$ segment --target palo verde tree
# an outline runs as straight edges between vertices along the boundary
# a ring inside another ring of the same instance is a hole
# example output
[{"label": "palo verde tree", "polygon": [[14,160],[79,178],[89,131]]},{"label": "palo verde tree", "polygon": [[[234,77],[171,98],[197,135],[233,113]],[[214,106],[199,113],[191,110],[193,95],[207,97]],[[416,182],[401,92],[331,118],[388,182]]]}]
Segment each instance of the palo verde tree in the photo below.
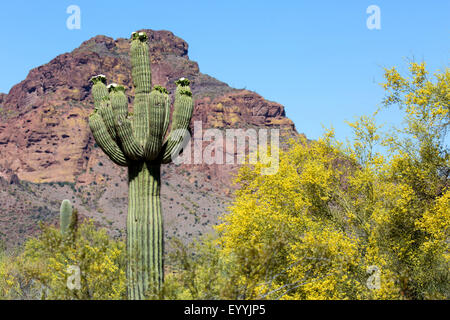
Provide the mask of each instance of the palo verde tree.
[{"label": "palo verde tree", "polygon": [[[425,63],[410,62],[409,73],[403,75],[395,68],[385,69],[383,87],[386,91],[381,112],[397,105],[404,113],[404,123],[388,131],[381,130],[374,117],[363,116],[350,124],[354,132],[353,142],[346,145],[336,140],[332,129],[317,141],[309,141],[303,137],[290,141],[289,147],[280,152],[279,172],[273,175],[262,175],[263,163],[242,167],[236,181],[240,187],[236,192],[229,213],[223,216],[222,223],[217,227],[219,252],[206,261],[220,261],[215,264],[227,279],[232,279],[234,291],[227,285],[215,289],[222,298],[266,299],[450,299],[450,152],[447,141],[450,118],[450,71],[449,67],[430,76]],[[192,283],[197,284],[190,297],[206,296],[205,281],[198,266],[186,266],[198,272]]]},{"label": "palo verde tree", "polygon": [[160,289],[163,279],[163,221],[161,213],[160,192],[160,164],[168,163],[179,153],[183,146],[193,111],[192,95],[188,80],[183,78],[177,81],[171,130],[166,140],[164,140],[168,127],[170,115],[170,100],[168,92],[164,87],[158,86],[151,87],[151,73],[147,35],[141,31],[132,34],[131,47],[132,74],[135,91],[133,114],[128,111],[128,102],[123,86],[112,84],[106,86],[106,76],[100,75],[92,78],[93,86],[92,90],[95,106],[94,112],[89,116],[89,124],[96,142],[111,160],[118,165],[128,167],[129,199],[127,226],[127,249],[128,265],[127,270],[129,299],[143,299],[150,288]]}]

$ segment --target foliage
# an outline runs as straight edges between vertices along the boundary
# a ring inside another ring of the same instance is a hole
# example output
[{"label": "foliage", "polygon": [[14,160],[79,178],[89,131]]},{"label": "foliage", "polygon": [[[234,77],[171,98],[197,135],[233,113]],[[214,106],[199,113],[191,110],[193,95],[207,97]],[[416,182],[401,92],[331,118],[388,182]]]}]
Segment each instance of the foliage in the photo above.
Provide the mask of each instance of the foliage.
[{"label": "foliage", "polygon": [[183,300],[190,299],[198,300],[205,299],[209,300],[233,296],[228,293],[234,290],[233,280],[231,272],[232,266],[224,264],[218,248],[215,244],[214,239],[210,237],[207,237],[187,245],[183,244],[180,240],[174,238],[171,243],[172,247],[168,256],[168,264],[169,268],[162,289],[158,292],[153,294],[148,297],[150,299],[167,299],[172,300],[179,299]]},{"label": "foliage", "polygon": [[14,254],[8,253],[5,251],[0,251],[0,299],[18,299],[26,296],[24,292],[30,283],[25,279],[24,279],[20,273]]},{"label": "foliage", "polygon": [[[26,242],[23,252],[16,257],[12,256],[3,257],[0,262],[0,293],[2,298],[23,299],[122,299],[126,297],[125,260],[125,251],[123,242],[110,239],[105,229],[98,230],[92,222],[86,222],[80,226],[76,232],[74,241],[70,241],[62,235],[59,229],[49,226],[41,225],[42,232],[38,238],[31,238]],[[68,270],[70,266],[78,266],[80,270],[80,289],[69,289],[67,284],[71,274]]]},{"label": "foliage", "polygon": [[[405,110],[405,126],[386,134],[381,134],[373,118],[365,117],[350,124],[354,128],[355,140],[346,146],[336,141],[332,129],[319,141],[309,143],[304,139],[292,141],[289,150],[280,154],[280,166],[277,174],[269,176],[261,175],[262,164],[241,169],[237,181],[240,186],[228,215],[224,216],[222,225],[218,226],[220,250],[223,259],[233,259],[239,262],[234,266],[243,298],[310,299],[449,299],[450,290],[448,242],[450,221],[448,177],[450,165],[445,140],[449,117],[449,69],[429,81],[424,64],[410,63],[410,77],[402,77],[394,68],[385,71],[386,108],[396,104]],[[378,268],[381,282],[379,289],[369,289],[370,274],[366,272],[373,266]],[[383,146],[387,152],[380,152]]]}]

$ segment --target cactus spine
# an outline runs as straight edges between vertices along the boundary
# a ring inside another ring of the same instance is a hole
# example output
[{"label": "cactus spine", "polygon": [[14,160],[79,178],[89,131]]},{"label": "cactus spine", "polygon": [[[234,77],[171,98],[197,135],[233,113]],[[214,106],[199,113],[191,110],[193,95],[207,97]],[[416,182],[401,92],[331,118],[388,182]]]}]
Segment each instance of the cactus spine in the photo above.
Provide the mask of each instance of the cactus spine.
[{"label": "cactus spine", "polygon": [[128,113],[128,100],[123,86],[112,84],[106,86],[106,76],[100,75],[92,78],[93,86],[92,91],[95,107],[89,118],[89,124],[93,135],[97,143],[113,162],[120,166],[128,167],[129,198],[127,224],[127,247],[128,265],[127,270],[129,299],[143,299],[150,288],[160,289],[164,277],[163,268],[163,223],[160,199],[160,168],[162,164],[171,162],[173,154],[177,154],[183,146],[193,111],[193,102],[188,80],[183,78],[176,82],[176,87],[172,126],[168,137],[164,140],[168,127],[170,115],[170,99],[167,90],[160,86],[151,87],[151,76],[149,52],[146,33],[132,33],[131,46],[131,54],[132,76],[135,89],[134,114]]}]

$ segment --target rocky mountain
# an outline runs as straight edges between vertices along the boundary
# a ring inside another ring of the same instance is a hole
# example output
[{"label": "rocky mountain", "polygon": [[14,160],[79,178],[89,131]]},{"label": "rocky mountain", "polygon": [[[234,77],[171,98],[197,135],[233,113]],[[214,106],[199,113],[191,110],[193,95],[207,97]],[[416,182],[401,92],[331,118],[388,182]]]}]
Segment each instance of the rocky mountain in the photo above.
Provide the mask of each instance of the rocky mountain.
[{"label": "rocky mountain", "polygon": [[[115,235],[122,235],[125,223],[127,190],[125,170],[112,164],[96,145],[88,127],[87,117],[93,108],[89,79],[96,74],[106,74],[108,81],[126,86],[131,109],[134,94],[132,85],[129,55],[130,40],[121,38],[115,39],[104,36],[95,36],[70,53],[61,54],[48,63],[30,71],[26,79],[13,87],[8,94],[0,94],[0,238],[11,245],[21,243],[25,237],[37,230],[37,221],[56,222],[60,200],[71,199],[82,215],[93,218],[110,229]],[[175,90],[174,81],[181,77],[189,77],[195,101],[193,121],[202,121],[203,128],[281,128],[284,136],[297,135],[293,122],[286,117],[284,107],[277,103],[266,100],[255,92],[231,88],[226,84],[208,75],[201,73],[197,63],[189,59],[187,43],[168,31],[141,30],[148,34],[150,46],[153,85],[163,85],[171,92]],[[188,239],[208,231],[217,221],[218,216],[225,212],[225,207],[230,198],[230,180],[239,165],[168,165],[163,170],[163,206],[166,222],[166,235]]]}]

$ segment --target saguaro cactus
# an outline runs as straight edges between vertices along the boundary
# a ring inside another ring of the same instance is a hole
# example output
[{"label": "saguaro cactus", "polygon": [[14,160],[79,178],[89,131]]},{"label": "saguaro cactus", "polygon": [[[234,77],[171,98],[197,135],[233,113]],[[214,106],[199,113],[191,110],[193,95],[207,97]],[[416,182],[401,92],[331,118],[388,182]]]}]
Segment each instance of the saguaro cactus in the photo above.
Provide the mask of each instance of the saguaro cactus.
[{"label": "saguaro cactus", "polygon": [[132,34],[131,47],[131,55],[132,75],[135,91],[133,114],[128,112],[128,102],[123,86],[112,84],[106,86],[106,77],[101,75],[92,78],[93,85],[92,92],[95,105],[94,111],[89,118],[89,126],[98,145],[115,164],[128,167],[129,201],[127,223],[127,247],[128,265],[127,270],[129,299],[142,299],[149,288],[160,288],[163,281],[163,222],[160,199],[160,165],[171,162],[173,154],[178,154],[183,145],[193,110],[192,95],[188,80],[183,78],[177,81],[171,130],[166,140],[164,140],[168,127],[170,115],[170,100],[167,89],[156,85],[151,90],[151,73],[147,35],[141,32]]}]

